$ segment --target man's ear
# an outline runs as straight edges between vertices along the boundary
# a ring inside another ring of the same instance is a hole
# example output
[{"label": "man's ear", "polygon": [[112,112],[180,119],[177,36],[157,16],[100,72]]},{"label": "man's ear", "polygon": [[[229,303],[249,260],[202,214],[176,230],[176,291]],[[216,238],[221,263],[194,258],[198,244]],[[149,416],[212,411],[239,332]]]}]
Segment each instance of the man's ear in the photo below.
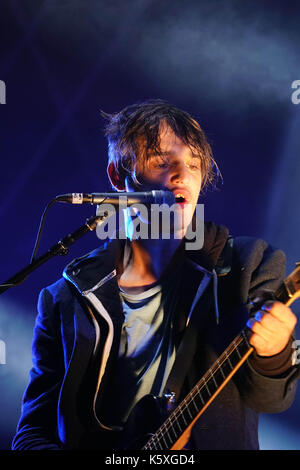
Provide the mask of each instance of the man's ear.
[{"label": "man's ear", "polygon": [[113,187],[118,191],[125,191],[125,183],[123,179],[121,178],[120,177],[119,173],[116,168],[114,163],[112,162],[111,161],[108,165],[107,169],[107,173],[110,181]]}]

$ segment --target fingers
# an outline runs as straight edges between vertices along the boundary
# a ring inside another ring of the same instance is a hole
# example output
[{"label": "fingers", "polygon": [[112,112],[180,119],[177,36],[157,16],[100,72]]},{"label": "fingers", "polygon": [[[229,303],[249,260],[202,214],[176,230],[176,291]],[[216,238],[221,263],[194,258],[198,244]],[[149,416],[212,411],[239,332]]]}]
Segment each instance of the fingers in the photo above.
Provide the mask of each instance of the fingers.
[{"label": "fingers", "polygon": [[278,353],[284,349],[288,342],[297,322],[297,319],[293,312],[286,306],[279,302],[270,301],[265,303],[260,310],[256,312],[255,316],[249,319],[247,323],[248,328],[252,330],[252,334],[249,340],[250,344],[254,347],[259,355],[270,356]]},{"label": "fingers", "polygon": [[251,336],[251,338],[249,340],[250,345],[254,347],[258,355],[263,356],[270,356],[274,354],[268,353],[269,350],[268,349],[269,342],[267,341],[259,335],[255,333],[254,332]]},{"label": "fingers", "polygon": [[259,311],[255,316],[255,317],[248,320],[247,325],[253,332],[260,336],[267,341],[271,338],[273,334],[277,332],[281,325],[279,321],[270,317],[272,316],[265,314],[261,315]]},{"label": "fingers", "polygon": [[284,303],[278,302],[268,301],[263,305],[261,309],[263,312],[267,312],[269,313],[279,321],[286,324],[292,328],[293,330],[297,322],[297,318],[290,308],[283,304]]},{"label": "fingers", "polygon": [[278,331],[278,329],[282,327],[282,323],[279,319],[268,312],[262,310],[257,312],[256,313],[254,317],[254,322],[256,322],[258,326],[261,326],[269,332],[274,332]]}]

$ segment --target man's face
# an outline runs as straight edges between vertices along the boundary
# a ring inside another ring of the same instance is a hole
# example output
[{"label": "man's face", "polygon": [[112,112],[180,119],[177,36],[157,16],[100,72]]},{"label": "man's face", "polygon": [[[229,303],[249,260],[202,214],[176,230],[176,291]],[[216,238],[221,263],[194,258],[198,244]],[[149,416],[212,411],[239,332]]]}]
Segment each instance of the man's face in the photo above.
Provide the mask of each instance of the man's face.
[{"label": "man's face", "polygon": [[[182,196],[185,200],[178,205],[178,209],[181,213],[185,229],[191,220],[197,203],[201,187],[201,164],[199,155],[193,154],[192,150],[177,137],[170,127],[162,124],[159,136],[161,153],[157,154],[149,150],[147,156],[145,163],[137,163],[136,174],[138,180],[142,186],[135,186],[133,182],[126,179],[126,191],[146,191],[156,189],[172,191],[175,196]],[[145,152],[145,143],[141,139],[139,144],[141,152]]]}]

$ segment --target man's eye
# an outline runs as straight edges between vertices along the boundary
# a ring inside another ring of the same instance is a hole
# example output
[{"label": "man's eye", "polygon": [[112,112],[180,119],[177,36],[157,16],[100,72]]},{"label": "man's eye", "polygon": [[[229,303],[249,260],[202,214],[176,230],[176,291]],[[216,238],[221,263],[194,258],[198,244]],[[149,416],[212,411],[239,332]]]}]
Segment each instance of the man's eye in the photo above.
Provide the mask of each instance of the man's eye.
[{"label": "man's eye", "polygon": [[195,171],[200,170],[200,164],[194,163],[189,163],[191,164],[187,164],[187,167],[192,170]]},{"label": "man's eye", "polygon": [[167,162],[163,160],[158,160],[150,162],[150,167],[157,169],[166,169],[168,166],[168,162]]},{"label": "man's eye", "polygon": [[155,165],[159,168],[163,168],[161,169],[166,168],[168,167],[168,164],[165,162],[161,163],[158,163]]}]

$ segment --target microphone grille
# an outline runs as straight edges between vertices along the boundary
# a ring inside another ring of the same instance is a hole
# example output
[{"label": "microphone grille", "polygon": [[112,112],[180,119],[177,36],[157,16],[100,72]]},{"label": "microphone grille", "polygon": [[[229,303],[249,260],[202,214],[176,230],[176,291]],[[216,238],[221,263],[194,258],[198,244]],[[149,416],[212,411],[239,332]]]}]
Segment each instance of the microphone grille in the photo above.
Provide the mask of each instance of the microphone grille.
[{"label": "microphone grille", "polygon": [[170,206],[176,203],[176,200],[174,195],[171,191],[155,190],[154,192],[153,190],[154,199],[156,204],[162,204],[164,203]]}]

